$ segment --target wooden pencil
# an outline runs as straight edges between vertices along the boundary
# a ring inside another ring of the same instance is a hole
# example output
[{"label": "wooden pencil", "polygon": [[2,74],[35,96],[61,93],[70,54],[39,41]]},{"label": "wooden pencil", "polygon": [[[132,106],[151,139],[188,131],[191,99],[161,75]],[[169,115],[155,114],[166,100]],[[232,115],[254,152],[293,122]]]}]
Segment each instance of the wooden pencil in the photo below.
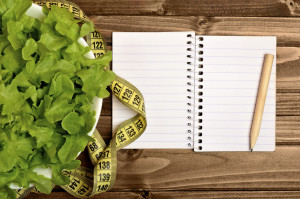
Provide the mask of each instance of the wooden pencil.
[{"label": "wooden pencil", "polygon": [[270,54],[266,54],[264,58],[264,62],[261,76],[260,81],[259,88],[257,96],[255,108],[251,127],[250,137],[250,148],[252,152],[258,138],[261,125],[261,123],[263,115],[265,102],[267,94],[270,77],[273,61],[274,57],[275,56]]}]

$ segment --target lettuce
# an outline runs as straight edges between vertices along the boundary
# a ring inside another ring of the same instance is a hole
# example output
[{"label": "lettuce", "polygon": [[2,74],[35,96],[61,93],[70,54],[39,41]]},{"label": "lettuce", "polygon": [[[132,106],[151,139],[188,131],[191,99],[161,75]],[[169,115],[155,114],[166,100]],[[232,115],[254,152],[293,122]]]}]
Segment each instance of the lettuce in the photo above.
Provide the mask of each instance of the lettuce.
[{"label": "lettuce", "polygon": [[[78,44],[78,39],[93,31],[93,23],[85,23],[74,19],[72,14],[65,9],[52,6],[51,11],[44,8],[46,18],[42,21],[26,16],[25,12],[32,4],[31,0],[0,0],[0,7],[0,134],[0,198],[15,198],[15,192],[9,188],[10,183],[15,183],[22,187],[27,188],[30,183],[34,183],[39,191],[45,193],[50,193],[53,183],[57,185],[64,185],[68,183],[68,178],[62,175],[62,169],[75,169],[80,165],[80,161],[74,160],[80,151],[83,151],[87,143],[91,138],[86,134],[93,128],[95,112],[91,110],[92,101],[95,96],[103,98],[108,96],[107,86],[115,79],[115,73],[103,69],[111,62],[111,53],[107,53],[102,57],[91,61],[83,56],[91,49]],[[52,168],[54,178],[50,179],[43,176],[37,175],[33,170],[38,167]]]}]

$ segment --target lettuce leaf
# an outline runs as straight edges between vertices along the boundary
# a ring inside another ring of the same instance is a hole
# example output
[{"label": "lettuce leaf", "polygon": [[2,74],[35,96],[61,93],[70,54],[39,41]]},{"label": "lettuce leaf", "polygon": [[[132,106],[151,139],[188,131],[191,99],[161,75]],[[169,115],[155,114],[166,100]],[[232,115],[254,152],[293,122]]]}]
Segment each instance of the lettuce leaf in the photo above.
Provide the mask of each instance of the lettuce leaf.
[{"label": "lettuce leaf", "polygon": [[62,121],[62,128],[68,132],[70,134],[76,134],[82,131],[84,131],[85,123],[84,118],[77,113],[75,112],[70,112]]},{"label": "lettuce leaf", "polygon": [[78,160],[73,160],[66,164],[55,164],[51,165],[52,171],[52,176],[53,182],[57,185],[64,185],[69,183],[70,179],[66,176],[62,174],[62,172],[64,169],[69,170],[75,169],[79,167],[81,162]]},{"label": "lettuce leaf", "polygon": [[[79,152],[83,151],[87,143],[91,139],[87,134],[92,128],[95,122],[95,111],[91,110],[92,101],[94,97],[105,97],[109,95],[107,88],[115,77],[115,73],[103,69],[111,62],[111,53],[106,54],[100,58],[93,60],[89,60],[84,56],[90,49],[79,44],[77,40],[95,29],[92,22],[87,23],[75,20],[70,12],[63,8],[52,6],[51,11],[46,8],[42,8],[46,16],[44,20],[40,21],[26,15],[26,11],[32,4],[31,0],[0,0],[0,7],[0,134],[0,198],[15,198],[15,192],[9,188],[10,183],[15,183],[22,187],[27,188],[31,182],[35,184],[38,190],[44,193],[51,193],[52,183],[63,186],[69,182],[68,178],[62,174],[63,169],[75,169],[80,165],[80,161],[74,160]],[[49,179],[34,172],[36,167],[47,168],[52,168],[53,178]]]},{"label": "lettuce leaf", "polygon": [[13,190],[9,188],[10,187],[6,185],[0,188],[0,198],[3,199],[16,199],[16,192]]}]

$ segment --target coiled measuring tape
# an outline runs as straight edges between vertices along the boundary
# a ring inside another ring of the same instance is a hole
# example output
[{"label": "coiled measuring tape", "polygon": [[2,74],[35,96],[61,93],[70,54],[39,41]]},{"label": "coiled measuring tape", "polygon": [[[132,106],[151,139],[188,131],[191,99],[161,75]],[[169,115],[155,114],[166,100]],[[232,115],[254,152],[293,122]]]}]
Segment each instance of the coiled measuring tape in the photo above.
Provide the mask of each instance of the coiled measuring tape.
[{"label": "coiled measuring tape", "polygon": [[[64,170],[62,173],[70,178],[70,183],[61,187],[70,194],[78,198],[88,198],[100,193],[110,190],[113,186],[116,180],[117,160],[117,151],[131,143],[139,137],[145,130],[147,125],[144,100],[143,96],[139,90],[129,82],[116,75],[116,79],[112,82],[111,89],[113,93],[119,101],[136,112],[136,116],[123,122],[119,127],[108,145],[107,146],[96,128],[93,134],[94,141],[87,144],[89,155],[95,169],[91,169],[83,167],[73,170]],[[53,5],[65,8],[74,14],[74,18],[80,19],[86,21],[90,21],[83,11],[74,3],[62,0],[58,1],[52,0],[40,1],[34,1],[35,4],[43,6],[46,5],[49,9]],[[107,52],[107,47],[103,37],[99,31],[95,30],[87,35],[87,42],[96,58],[99,57]],[[39,193],[37,189],[34,187],[32,188],[15,190],[19,199],[23,198],[31,192]]]}]

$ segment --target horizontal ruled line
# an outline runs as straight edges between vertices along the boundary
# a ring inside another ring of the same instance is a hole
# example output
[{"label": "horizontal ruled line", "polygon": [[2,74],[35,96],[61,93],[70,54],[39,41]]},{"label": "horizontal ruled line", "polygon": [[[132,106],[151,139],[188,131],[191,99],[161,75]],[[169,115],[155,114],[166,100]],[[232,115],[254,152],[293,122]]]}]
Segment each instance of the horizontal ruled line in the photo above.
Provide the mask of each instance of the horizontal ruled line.
[{"label": "horizontal ruled line", "polygon": [[180,94],[181,95],[190,94],[190,92],[182,93],[147,93],[143,92],[143,94],[157,94],[161,95],[174,94]]},{"label": "horizontal ruled line", "polygon": [[[242,129],[240,130],[247,129],[251,129],[249,128],[224,128],[226,127],[222,128],[224,127],[220,128],[210,128],[210,127],[208,128],[204,126],[201,126],[204,128],[201,130],[205,132],[205,130],[211,130],[224,129],[224,130],[231,129],[231,130],[238,129]],[[177,126],[186,127],[191,127],[187,125],[188,124],[184,125],[155,125],[147,124],[148,127],[151,126],[167,127]],[[272,130],[274,129],[275,131],[275,127],[273,128],[259,128],[262,129],[268,130]],[[115,126],[120,126],[118,125],[112,125]]]},{"label": "horizontal ruled line", "polygon": [[[243,82],[241,81],[246,82],[248,81],[249,82],[256,82],[256,80],[226,80],[222,79],[216,80],[209,80],[205,79],[205,76],[203,79],[203,82],[208,81],[223,82],[221,81],[234,82]],[[269,83],[273,83],[277,81],[274,81],[270,80]]]},{"label": "horizontal ruled line", "polygon": [[[200,144],[196,144],[199,146],[203,146],[202,147],[206,145],[245,145],[245,143],[230,143],[226,142],[218,143],[210,143],[204,142]],[[267,144],[268,143],[260,144],[256,143],[255,146],[262,145],[260,146],[270,145],[274,145],[273,143]]]},{"label": "horizontal ruled line", "polygon": [[[240,64],[242,63],[238,64],[232,63],[228,64],[224,63],[226,64],[212,63],[203,63],[205,69],[205,65],[208,65],[219,66],[217,65],[222,66],[253,66],[262,67],[261,64]],[[275,64],[271,65],[274,66],[275,66]]]},{"label": "horizontal ruled line", "polygon": [[139,79],[189,79],[185,76],[181,77],[146,77],[148,76],[144,77],[140,77],[134,76],[130,77],[126,76],[124,78]]},{"label": "horizontal ruled line", "polygon": [[[199,89],[199,91],[208,90],[241,90],[239,89],[246,90],[258,90],[258,88],[201,88],[203,89]],[[274,91],[277,89],[275,88],[276,89],[270,88],[268,88],[268,92],[269,90]]]},{"label": "horizontal ruled line", "polygon": [[165,133],[167,132],[161,132],[159,133],[147,133],[147,135],[154,134],[168,134],[166,135],[175,134],[180,135],[180,134],[188,136],[189,136],[193,135],[191,133],[183,132],[176,133],[170,132]]},{"label": "horizontal ruled line", "polygon": [[[225,122],[240,122],[244,121],[249,122],[249,119],[245,120],[213,120],[200,118],[204,121],[202,122],[203,124],[205,119],[206,122],[218,122],[216,121]],[[272,121],[276,122],[273,120],[262,120],[262,122],[267,121],[269,121],[274,122]]]},{"label": "horizontal ruled line", "polygon": [[[114,48],[123,47],[129,48],[134,47],[132,48],[147,47],[152,47],[156,48],[163,47],[186,47],[195,46],[196,48],[196,45],[187,44],[179,45],[160,45],[154,44],[156,45],[114,45]],[[270,50],[274,51],[277,49],[260,49],[254,48],[256,49],[252,48],[209,48],[205,47],[201,49],[206,50],[204,49],[212,50],[210,49],[219,50]],[[205,43],[204,41],[203,43]]]},{"label": "horizontal ruled line", "polygon": [[[242,72],[207,72],[204,70],[203,70],[206,75],[206,73],[211,74],[255,74],[259,75],[262,73],[260,72],[246,72],[248,71]],[[275,73],[277,72],[273,72],[269,74],[274,75],[277,74]]]},{"label": "horizontal ruled line", "polygon": [[[230,120],[232,119],[226,120],[218,120],[204,119],[203,116],[199,116],[199,119],[202,119],[203,122],[201,124],[205,123],[206,122],[241,122],[246,121],[244,122],[249,122],[249,119],[245,120]],[[182,116],[180,117],[147,117],[148,119],[152,118],[150,119],[166,119],[179,118],[186,119],[188,121],[198,121],[198,119],[187,119],[187,116]],[[131,117],[126,117],[114,116],[114,118],[123,119],[128,119]],[[263,120],[263,122],[272,122],[274,121],[275,123],[275,120]],[[130,110],[129,108],[128,110]]]},{"label": "horizontal ruled line", "polygon": [[[255,96],[224,96],[210,95],[205,95],[205,92],[202,94],[206,96],[204,97],[208,97],[217,98],[215,97],[219,98],[223,97],[221,98],[227,97],[231,97],[229,98],[233,97],[236,98],[240,97],[255,98],[257,97]],[[268,98],[268,96],[271,97],[276,97],[276,95],[267,95]]]},{"label": "horizontal ruled line", "polygon": [[[153,70],[155,69],[147,69],[143,68],[143,71],[164,71],[168,72],[177,71],[187,71],[185,70],[183,69],[185,68],[179,69],[160,69],[162,70],[157,69]],[[126,69],[120,68],[122,69],[116,69],[119,71],[128,71],[126,70],[132,71],[140,69],[141,68],[136,68]]]},{"label": "horizontal ruled line", "polygon": [[[139,76],[141,77],[135,76],[122,76],[123,78],[138,79],[190,79],[185,76],[181,77],[151,77],[145,76],[143,77]],[[214,80],[208,80],[204,78],[206,77],[202,78],[204,79],[203,82],[209,81],[218,82],[226,81],[227,82],[256,82],[256,80],[228,80],[224,79]],[[273,83],[277,81],[273,81],[271,80],[268,82]]]},{"label": "horizontal ruled line", "polygon": [[[245,90],[258,90],[258,88],[200,88],[202,89],[197,89],[196,91],[192,89],[191,90],[191,91],[196,92],[198,92],[208,90],[242,90],[240,89]],[[141,87],[146,86],[155,87],[159,86],[157,87],[174,87],[171,85],[154,85],[156,86],[148,85],[136,85],[135,83],[135,87]],[[268,88],[268,92],[269,90],[272,91],[276,91],[276,89]],[[183,86],[176,86],[179,87],[187,87],[185,88],[189,89],[192,87]],[[192,92],[187,92],[190,93]]]},{"label": "horizontal ruled line", "polygon": [[[184,141],[174,141],[170,140],[166,141],[167,140],[163,141],[159,140],[155,141],[151,141],[147,140],[148,141],[142,141],[136,140],[133,142],[165,142],[163,143],[170,142],[185,142],[189,143],[189,141],[188,140]],[[191,139],[190,143],[192,141]]]},{"label": "horizontal ruled line", "polygon": [[[218,98],[223,97],[221,98],[226,97],[231,97],[229,98],[233,97],[236,98],[241,97],[252,98],[256,98],[256,96],[225,96],[209,95],[205,95],[205,93],[202,95],[206,97],[204,98],[209,97],[217,98],[220,97]],[[143,95],[147,94],[148,96],[148,94],[155,95],[166,95],[173,94],[180,95],[191,94],[187,92],[188,93],[147,93],[143,92]],[[275,95],[266,95],[270,97],[275,97]],[[197,96],[200,98],[203,98],[199,96]]]},{"label": "horizontal ruled line", "polygon": [[[200,139],[205,140],[205,137],[251,137],[248,135],[243,135],[245,136],[241,135],[220,135],[222,134],[218,135],[210,135],[207,133],[205,134],[204,132],[202,136],[197,136],[198,138],[196,139]],[[274,135],[259,135],[259,137],[274,137]]]},{"label": "horizontal ruled line", "polygon": [[148,53],[150,52],[144,53],[121,53],[113,52],[113,55],[132,55],[136,56],[141,55],[147,55],[145,56],[152,55],[158,56],[173,55],[181,55],[183,56],[188,59],[192,59],[187,57],[186,57],[186,53]]},{"label": "horizontal ruled line", "polygon": [[[171,63],[169,64],[174,63],[183,63],[183,65],[186,65],[187,58],[186,60],[180,61],[151,61],[150,60],[146,61],[133,61],[119,60],[115,60],[114,59],[113,64],[123,63],[121,64],[128,63],[164,63],[166,64]],[[249,64],[233,64],[229,63],[227,64],[223,64],[221,65],[225,65],[229,66],[232,65],[245,66],[249,66]],[[200,62],[202,62],[204,66],[208,64],[205,62],[207,62],[205,58],[208,58],[204,56],[203,57],[203,61]],[[255,66],[258,66],[258,64],[255,64]],[[242,58],[245,59],[250,59],[248,58]],[[210,65],[212,64],[214,63],[210,63]],[[220,64],[216,64],[214,65],[218,65]],[[237,58],[239,57],[234,57]],[[254,65],[253,63],[252,66]],[[256,59],[258,59],[257,57]],[[262,57],[261,59],[263,59]]]},{"label": "horizontal ruled line", "polygon": [[[187,108],[183,109],[146,109],[147,110],[166,110],[170,111],[171,110],[171,111],[174,110],[187,110]],[[130,109],[118,109],[114,108],[114,110],[132,110]]]},{"label": "horizontal ruled line", "polygon": [[178,45],[160,45],[154,44],[156,45],[116,45],[112,46],[115,48],[122,47],[130,48],[134,47],[132,48],[139,47],[156,47],[154,48],[163,47],[188,47],[192,46],[190,44]]},{"label": "horizontal ruled line", "polygon": [[[255,105],[253,104],[216,104],[218,103],[212,104],[206,104],[203,102],[198,102],[197,105],[196,104],[192,104],[192,106],[195,105],[193,106],[199,106],[201,105],[205,107],[206,106],[246,106]],[[187,103],[187,101],[146,101],[146,103],[149,102],[165,103],[177,103],[181,102],[183,103]],[[270,106],[277,105],[275,104],[265,104],[266,107],[266,105]],[[112,101],[115,102],[120,102],[118,101]]]},{"label": "horizontal ruled line", "polygon": [[252,48],[208,48],[204,47],[203,49],[214,50],[266,50],[266,51],[270,50],[274,51],[277,49],[260,49],[254,48],[256,49]]},{"label": "horizontal ruled line", "polygon": [[[257,67],[262,68],[262,65],[260,64],[245,64],[239,63],[241,64],[229,63],[222,64],[216,63],[209,63],[204,61],[205,63],[202,62],[202,63],[204,67],[203,67],[204,69],[201,69],[201,71],[206,69],[205,68],[206,65],[211,66],[228,66],[226,67],[231,66],[246,66]],[[123,68],[119,68],[116,70],[136,70],[141,68],[139,67],[125,68],[125,67]],[[149,67],[152,71],[152,69],[158,67],[156,68],[160,68],[163,66],[157,65],[151,65],[150,64],[151,68],[148,66],[146,67]],[[187,65],[184,61],[182,65],[186,66]],[[150,62],[142,62],[146,64]],[[175,67],[171,66],[173,67],[169,70],[171,70]],[[179,62],[177,61],[173,61],[177,63]],[[193,65],[194,64],[190,65],[193,66]],[[272,65],[275,66],[275,64]],[[167,67],[166,65],[165,67]],[[146,68],[145,70],[147,70]],[[164,68],[163,70],[165,70]],[[144,68],[143,69],[144,71]]]},{"label": "horizontal ruled line", "polygon": [[[231,113],[235,114],[237,113],[241,114],[239,113],[253,113],[253,111],[251,112],[211,112],[203,111],[203,115],[206,113],[213,113],[218,114]],[[159,111],[163,110],[172,111],[183,110],[187,110],[187,108],[183,109],[147,109],[146,107],[146,111],[154,110]],[[114,107],[114,110],[119,110],[124,111],[129,110],[131,109],[115,109]],[[274,112],[264,112],[264,114],[273,113],[275,114],[275,110]]]},{"label": "horizontal ruled line", "polygon": [[[212,113],[217,114],[230,113],[253,113],[253,111],[249,112],[209,112],[205,111],[204,113],[203,111],[203,115],[206,113]],[[265,115],[265,113],[268,114],[274,113],[275,115],[275,111],[273,112],[264,112]]]},{"label": "horizontal ruled line", "polygon": [[184,66],[185,64],[186,66],[186,60],[182,61],[126,61],[124,60],[116,61],[117,60],[113,61],[113,64],[124,63],[178,63],[182,62]]},{"label": "horizontal ruled line", "polygon": [[[159,119],[166,118],[188,118],[186,116],[183,116],[179,117],[146,117],[149,118],[161,118]],[[129,118],[127,117],[113,116],[115,117],[113,118]],[[130,110],[129,108],[128,110]]]},{"label": "horizontal ruled line", "polygon": [[[200,70],[202,71],[206,74],[255,74],[259,75],[262,73],[260,72],[250,72],[246,71],[242,72],[207,72],[204,70]],[[143,72],[148,71],[153,71],[151,72],[160,71],[168,72],[179,71],[183,71],[187,73],[185,74],[190,74],[190,72],[185,70],[184,68],[180,69],[147,69],[143,68]],[[121,69],[117,69],[117,71],[132,71],[140,69],[140,68],[123,69],[123,68]],[[275,72],[270,73],[273,75],[274,75],[277,73]],[[194,73],[198,73],[200,71],[194,71]]]},{"label": "horizontal ruled line", "polygon": [[223,56],[225,55],[221,56],[208,56],[204,54],[202,57],[204,58],[209,57],[213,57],[228,58],[244,58],[248,59],[249,58],[258,59],[262,59],[265,57],[260,56],[258,57],[254,56],[256,57],[248,56]]},{"label": "horizontal ruled line", "polygon": [[[148,100],[145,102],[165,102],[169,103],[172,102],[170,103],[174,102],[172,103],[179,102],[185,102],[186,103],[191,101],[192,100],[188,101],[152,101]],[[119,100],[113,100],[113,102],[119,102]]]},{"label": "horizontal ruled line", "polygon": [[[185,54],[181,53],[147,53],[118,53],[114,52],[114,55],[125,55],[144,56],[144,55],[146,56],[153,55],[158,56],[175,55],[179,55],[183,56],[187,59],[191,59],[192,58],[187,58]],[[205,58],[213,57],[214,58],[242,58],[249,59],[247,58],[254,59],[262,59],[265,57],[259,56],[228,56],[224,55],[220,56],[215,56],[205,55],[205,51],[204,54],[200,56],[198,54],[197,56]]]},{"label": "horizontal ruled line", "polygon": [[[230,130],[238,129],[242,129],[240,130],[245,129],[251,129],[249,128],[209,128],[211,127],[208,128],[202,125],[203,128],[202,131],[209,130],[210,130],[225,129],[223,130],[228,129],[232,129]],[[275,131],[275,127],[273,128],[261,128],[259,129],[264,129],[269,130],[274,129]]]},{"label": "horizontal ruled line", "polygon": [[[182,125],[155,125],[147,124],[147,126],[162,126],[160,127],[165,126],[182,126],[191,127],[187,125],[188,124]],[[119,126],[117,125],[112,125],[115,126]]]},{"label": "horizontal ruled line", "polygon": [[[168,134],[166,135],[175,134],[180,134],[188,136],[196,135],[197,136],[197,138],[196,137],[197,141],[199,139],[205,140],[205,137],[251,137],[248,135],[243,136],[241,135],[242,136],[236,135],[210,135],[203,133],[203,135],[202,136],[198,136],[197,135],[196,133],[192,134],[194,133],[185,133],[187,132],[179,133],[171,133],[173,132],[168,133],[162,132],[164,133],[147,133],[147,135],[154,134]],[[259,135],[259,137],[274,137],[274,135]]]},{"label": "horizontal ruled line", "polygon": [[[189,143],[193,140],[189,141],[190,140],[182,141],[178,141],[166,140],[160,141],[162,140],[158,140],[150,141],[152,140],[142,141],[136,140],[135,142],[143,143],[144,142],[150,142],[167,143],[165,142],[171,143],[175,143],[173,142],[177,143],[178,142],[182,143],[184,142]],[[214,145],[216,144],[221,145],[225,145],[223,144],[230,145],[245,145],[245,143],[228,143],[222,142],[224,143],[206,143],[196,144],[196,146],[200,146],[211,145],[209,144]],[[257,143],[256,146],[272,145],[275,145],[273,144],[261,144]]]},{"label": "horizontal ruled line", "polygon": [[[214,104],[206,104],[202,102],[200,102],[199,105],[208,106],[217,106],[215,105],[220,106],[243,106],[248,105],[246,106],[255,105],[253,104],[216,104],[218,103]],[[268,105],[269,106],[273,106],[277,104],[265,104],[265,106]]]},{"label": "horizontal ruled line", "polygon": [[139,85],[135,84],[136,88],[138,86],[148,86],[155,87],[159,86],[157,87],[167,86],[171,86],[174,87],[172,86],[183,87],[190,88],[193,86],[185,85]]}]

